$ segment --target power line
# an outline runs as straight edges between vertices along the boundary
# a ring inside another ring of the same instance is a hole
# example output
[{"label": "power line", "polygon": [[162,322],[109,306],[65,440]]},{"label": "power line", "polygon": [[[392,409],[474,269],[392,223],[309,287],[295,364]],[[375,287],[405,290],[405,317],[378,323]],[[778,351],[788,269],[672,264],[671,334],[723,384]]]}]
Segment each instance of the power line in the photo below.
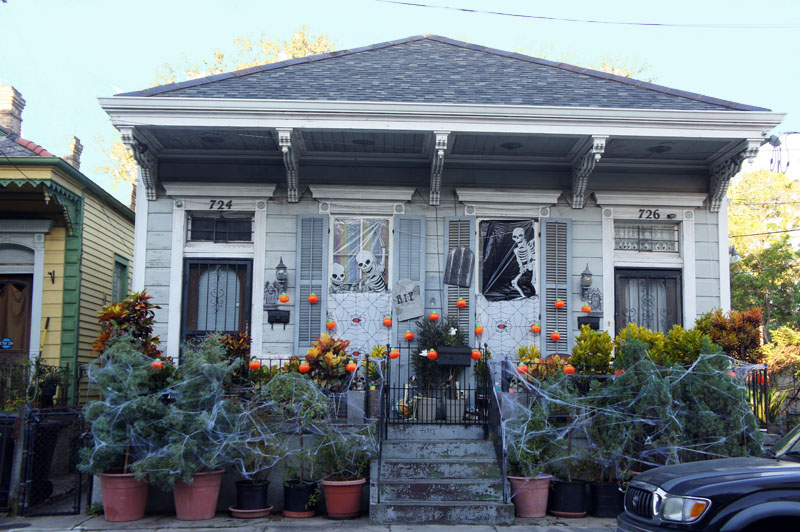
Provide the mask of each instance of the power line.
[{"label": "power line", "polygon": [[609,25],[637,26],[646,27],[669,27],[715,29],[790,29],[799,28],[800,24],[705,24],[671,23],[634,22],[616,21],[610,21],[591,19],[584,19],[553,17],[473,9],[395,0],[375,0],[378,2],[415,7],[447,10],[478,14],[483,14],[559,22],[570,22]]},{"label": "power line", "polygon": [[736,238],[754,236],[758,236],[784,233],[800,231],[800,228],[792,228],[794,229],[780,230],[772,231],[756,233],[749,234],[735,235],[729,235],[728,239],[729,238]]}]

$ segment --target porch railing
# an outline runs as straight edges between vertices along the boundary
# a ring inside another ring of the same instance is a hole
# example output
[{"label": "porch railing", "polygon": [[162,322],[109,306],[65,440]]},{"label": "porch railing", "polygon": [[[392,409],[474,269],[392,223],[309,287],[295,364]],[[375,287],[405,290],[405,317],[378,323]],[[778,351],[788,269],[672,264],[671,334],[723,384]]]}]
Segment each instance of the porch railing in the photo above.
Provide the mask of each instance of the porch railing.
[{"label": "porch railing", "polygon": [[500,380],[495,378],[496,371],[490,364],[487,368],[488,379],[491,384],[491,392],[487,407],[487,420],[486,429],[488,438],[492,441],[501,473],[501,477],[503,497],[503,502],[507,503],[509,500],[507,481],[508,457],[506,444],[505,427],[500,400],[496,391],[500,386]]}]

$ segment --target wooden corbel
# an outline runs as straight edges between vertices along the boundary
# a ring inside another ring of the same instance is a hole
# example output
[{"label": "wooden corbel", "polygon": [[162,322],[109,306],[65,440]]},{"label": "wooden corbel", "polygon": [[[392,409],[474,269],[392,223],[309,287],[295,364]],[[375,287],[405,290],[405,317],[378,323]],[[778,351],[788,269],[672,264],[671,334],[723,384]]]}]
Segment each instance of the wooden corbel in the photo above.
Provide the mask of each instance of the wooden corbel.
[{"label": "wooden corbel", "polygon": [[286,172],[288,193],[288,202],[295,203],[299,202],[298,184],[299,180],[298,173],[299,164],[296,150],[292,144],[292,128],[278,128],[277,131],[279,139],[279,147],[282,153]]},{"label": "wooden corbel", "polygon": [[572,178],[572,208],[577,209],[584,207],[586,196],[586,189],[589,177],[604,152],[608,136],[593,135],[590,142],[585,147],[583,151],[576,160],[573,165]]},{"label": "wooden corbel", "polygon": [[441,131],[434,131],[435,139],[432,157],[430,191],[430,206],[438,206],[440,203],[440,197],[441,181],[444,163],[444,156],[448,146],[448,138],[449,132]]},{"label": "wooden corbel", "polygon": [[140,173],[146,193],[146,198],[151,201],[156,200],[158,180],[158,161],[156,156],[147,144],[141,141],[134,133],[134,128],[118,128],[121,134],[123,144],[132,152],[134,158],[140,169]]},{"label": "wooden corbel", "polygon": [[731,178],[737,174],[745,160],[751,160],[756,156],[763,140],[755,138],[746,140],[733,151],[733,155],[719,161],[711,166],[709,185],[709,200],[708,204],[710,212],[719,212],[726,195]]}]

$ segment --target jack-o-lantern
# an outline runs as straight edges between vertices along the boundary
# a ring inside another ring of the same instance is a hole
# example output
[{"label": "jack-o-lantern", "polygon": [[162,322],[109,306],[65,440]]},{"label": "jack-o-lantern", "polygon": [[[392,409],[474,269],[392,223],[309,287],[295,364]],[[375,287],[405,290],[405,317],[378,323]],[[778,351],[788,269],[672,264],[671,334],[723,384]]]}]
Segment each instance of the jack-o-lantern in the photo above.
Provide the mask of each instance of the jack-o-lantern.
[{"label": "jack-o-lantern", "polygon": [[351,373],[357,370],[357,365],[354,361],[350,360],[346,366],[346,370]]},{"label": "jack-o-lantern", "polygon": [[588,313],[590,313],[592,310],[591,306],[587,303],[584,303],[581,308],[581,312]]},{"label": "jack-o-lantern", "polygon": [[159,358],[157,358],[151,362],[151,367],[153,370],[160,371],[163,367],[163,361]]},{"label": "jack-o-lantern", "polygon": [[285,292],[280,295],[279,300],[282,303],[288,303],[290,299],[288,295]]},{"label": "jack-o-lantern", "polygon": [[310,370],[310,366],[308,362],[305,361],[300,363],[298,369],[301,373],[305,374],[306,373]]},{"label": "jack-o-lantern", "polygon": [[383,324],[387,327],[391,327],[392,325],[392,317],[390,316],[386,316],[383,320]]},{"label": "jack-o-lantern", "polygon": [[311,304],[316,304],[319,300],[318,296],[314,293],[311,293],[308,297],[308,302]]},{"label": "jack-o-lantern", "polygon": [[564,373],[568,375],[572,375],[575,373],[575,369],[573,365],[568,364],[566,365],[565,365],[563,369]]},{"label": "jack-o-lantern", "polygon": [[257,359],[251,359],[249,363],[249,369],[255,371],[259,369],[261,365],[260,361]]},{"label": "jack-o-lantern", "polygon": [[334,320],[330,319],[329,319],[326,324],[326,328],[330,330],[335,328],[336,327],[336,323]]},{"label": "jack-o-lantern", "polygon": [[555,342],[558,342],[561,338],[561,336],[559,332],[557,331],[553,331],[551,334],[551,340]]},{"label": "jack-o-lantern", "polygon": [[564,300],[560,299],[557,299],[554,303],[554,307],[558,309],[564,308],[565,307],[565,303]]},{"label": "jack-o-lantern", "polygon": [[457,309],[458,308],[465,308],[467,305],[467,301],[463,298],[459,298],[456,302]]},{"label": "jack-o-lantern", "polygon": [[475,328],[475,334],[478,335],[482,335],[484,331],[484,327],[481,325],[477,325]]},{"label": "jack-o-lantern", "polygon": [[517,370],[520,374],[524,374],[528,372],[529,369],[527,365],[525,364],[519,364],[517,368]]},{"label": "jack-o-lantern", "polygon": [[396,359],[400,357],[401,353],[400,350],[396,349],[392,349],[389,353],[389,357],[392,359]]},{"label": "jack-o-lantern", "polygon": [[531,331],[536,334],[539,334],[541,331],[541,326],[537,323],[535,323],[531,325]]},{"label": "jack-o-lantern", "polygon": [[438,312],[434,311],[429,314],[429,319],[432,321],[436,321],[439,319],[439,315]]},{"label": "jack-o-lantern", "polygon": [[414,339],[414,334],[411,330],[407,330],[404,335],[404,339],[408,341],[410,341]]}]

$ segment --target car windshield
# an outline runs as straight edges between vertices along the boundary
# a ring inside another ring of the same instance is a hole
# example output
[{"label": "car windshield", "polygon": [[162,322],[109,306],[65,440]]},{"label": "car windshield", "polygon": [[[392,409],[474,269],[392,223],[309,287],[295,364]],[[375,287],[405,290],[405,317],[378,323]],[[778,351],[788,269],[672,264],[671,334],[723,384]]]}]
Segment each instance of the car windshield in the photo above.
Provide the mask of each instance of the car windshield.
[{"label": "car windshield", "polygon": [[798,425],[776,443],[773,449],[774,454],[776,457],[780,457],[784,455],[792,455],[793,459],[800,455],[800,425]]}]

